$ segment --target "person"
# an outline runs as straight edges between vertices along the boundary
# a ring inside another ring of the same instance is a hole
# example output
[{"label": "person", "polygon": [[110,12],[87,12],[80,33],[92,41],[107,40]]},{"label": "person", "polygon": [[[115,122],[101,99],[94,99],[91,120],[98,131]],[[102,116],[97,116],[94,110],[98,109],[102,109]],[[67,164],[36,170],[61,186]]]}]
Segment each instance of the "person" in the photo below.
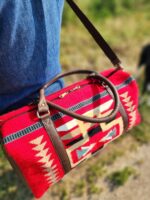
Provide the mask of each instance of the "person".
[{"label": "person", "polygon": [[144,66],[145,66],[145,70],[144,81],[143,85],[142,94],[146,94],[144,93],[149,90],[150,92],[150,44],[147,44],[142,50],[140,57],[140,59],[138,65],[138,69],[139,69]]},{"label": "person", "polygon": [[[0,3],[0,114],[2,114],[30,103],[37,98],[39,89],[47,82],[61,72],[61,66],[59,58],[60,56],[60,34],[62,18],[62,13],[64,4],[64,0],[37,0],[39,1],[31,0],[1,0]],[[47,95],[63,87],[63,81],[61,80],[55,83],[45,91],[46,95]]]}]

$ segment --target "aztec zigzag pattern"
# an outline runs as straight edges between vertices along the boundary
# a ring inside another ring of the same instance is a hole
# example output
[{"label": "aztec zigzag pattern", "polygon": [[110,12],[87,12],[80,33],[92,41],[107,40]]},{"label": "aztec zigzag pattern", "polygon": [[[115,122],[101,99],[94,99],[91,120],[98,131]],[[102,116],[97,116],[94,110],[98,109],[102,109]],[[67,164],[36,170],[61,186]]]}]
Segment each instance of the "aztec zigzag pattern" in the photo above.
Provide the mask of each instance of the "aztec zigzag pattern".
[{"label": "aztec zigzag pattern", "polygon": [[128,92],[126,92],[121,95],[120,96],[122,97],[122,101],[124,102],[128,112],[129,112],[129,125],[128,130],[129,130],[134,126],[136,119],[136,107],[133,102],[131,98],[131,96],[129,96]]},{"label": "aztec zigzag pattern", "polygon": [[51,159],[52,155],[51,153],[47,153],[49,152],[49,148],[45,148],[45,147],[47,143],[46,141],[44,142],[42,142],[44,136],[42,135],[31,141],[29,142],[34,145],[36,146],[32,148],[34,149],[32,150],[37,151],[37,154],[34,156],[41,158],[38,162],[42,163],[43,173],[45,174],[46,180],[47,180],[49,184],[53,184],[59,181],[58,178],[59,180],[58,174],[57,165],[54,165],[54,159]]}]

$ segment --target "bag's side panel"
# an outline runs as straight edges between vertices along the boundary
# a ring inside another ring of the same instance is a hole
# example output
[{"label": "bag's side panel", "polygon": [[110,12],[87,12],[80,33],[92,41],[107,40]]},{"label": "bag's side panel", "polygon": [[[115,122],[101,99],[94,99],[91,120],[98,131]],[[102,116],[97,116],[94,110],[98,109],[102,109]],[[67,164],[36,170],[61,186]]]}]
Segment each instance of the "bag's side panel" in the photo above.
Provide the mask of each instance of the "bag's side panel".
[{"label": "bag's side panel", "polygon": [[[138,110],[139,101],[138,103],[139,97],[139,91],[138,86],[134,78],[129,74],[123,71],[119,70],[118,72],[113,74],[109,79],[115,84],[119,92],[120,98],[121,101],[128,116],[128,130],[129,130],[140,123],[141,122],[141,118],[139,113]],[[106,77],[112,70],[109,70],[103,73]]]},{"label": "bag's side panel", "polygon": [[[41,197],[46,190],[52,185],[60,180],[64,175],[64,171],[62,167],[59,159],[53,146],[49,136],[45,130],[41,122],[37,119],[35,111],[26,114],[24,115],[18,117],[20,118],[14,118],[10,120],[1,128],[1,133],[2,131],[4,137],[3,141],[5,150],[9,158],[12,158],[17,166],[17,171],[19,167],[19,169],[22,174],[28,185],[31,189],[35,197]],[[11,132],[15,125],[16,130],[13,132]],[[9,135],[8,133],[9,130]]]}]

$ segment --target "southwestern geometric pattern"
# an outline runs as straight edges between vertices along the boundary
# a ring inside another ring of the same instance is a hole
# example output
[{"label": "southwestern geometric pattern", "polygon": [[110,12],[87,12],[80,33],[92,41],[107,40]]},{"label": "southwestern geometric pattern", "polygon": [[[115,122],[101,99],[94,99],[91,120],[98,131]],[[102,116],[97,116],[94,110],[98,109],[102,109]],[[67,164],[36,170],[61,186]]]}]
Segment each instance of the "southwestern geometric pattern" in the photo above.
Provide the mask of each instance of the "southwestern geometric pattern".
[{"label": "southwestern geometric pattern", "polygon": [[[2,141],[6,152],[11,159],[13,159],[34,195],[37,198],[41,197],[49,187],[63,178],[65,173],[62,163],[51,140],[51,135],[48,134],[41,121],[36,117],[37,107],[29,105],[15,111],[6,114],[0,117],[0,132],[2,137]],[[105,123],[92,123],[84,122],[66,115],[54,109],[50,110],[52,120],[68,156],[72,168],[76,167],[78,164],[96,154],[104,148],[108,144],[124,133],[124,118],[119,111],[114,119]],[[91,79],[85,79],[51,95],[47,96],[47,99],[76,113],[90,117],[99,118],[104,117],[110,114],[114,108],[114,101],[109,93],[102,87],[98,84],[93,84]],[[126,112],[128,119],[128,129],[130,129],[141,121],[138,111],[138,89],[135,80],[127,73],[121,70],[114,73],[112,73],[114,69],[110,69],[102,73],[105,77],[109,75],[109,80],[115,85],[119,93],[121,102]],[[68,94],[63,98],[59,98],[64,93]],[[82,86],[77,90],[73,90],[73,88],[77,88],[78,85]],[[72,92],[66,92],[72,90]]]},{"label": "southwestern geometric pattern", "polygon": [[[24,136],[33,132],[39,129],[44,127],[40,121],[36,123],[27,127],[26,127],[19,131],[13,132],[15,133],[10,134],[3,138],[3,143],[6,144],[10,142],[12,142]],[[98,100],[103,97],[107,96],[109,94],[105,91],[100,94],[93,95],[95,96],[87,100],[83,100],[85,101],[79,103],[74,106],[70,107],[69,110],[73,111],[77,111],[81,108],[90,104]],[[126,88],[129,84],[130,84],[135,80],[131,77],[129,77],[122,83],[117,85],[116,87],[118,90],[119,91]],[[54,122],[59,119],[60,119],[66,115],[62,114],[64,113],[58,112],[51,116],[52,121]]]},{"label": "southwestern geometric pattern", "polygon": [[45,176],[49,184],[53,184],[59,181],[59,175],[58,177],[59,170],[57,164],[55,164],[54,159],[50,158],[52,157],[52,153],[50,153],[50,149],[45,147],[47,143],[45,139],[45,141],[43,141],[44,135],[42,135],[31,141],[29,142],[34,145],[33,150],[36,151],[37,154],[34,156],[39,157],[39,158],[38,162],[42,164],[41,165],[43,172],[45,172]]},{"label": "southwestern geometric pattern", "polygon": [[[99,146],[102,143],[108,143],[113,140],[119,136],[123,133],[123,122],[122,118],[119,114],[118,117],[109,123],[104,123],[98,124],[88,123],[75,119],[72,120],[56,128],[57,131],[61,137],[62,140],[66,146],[66,150],[69,158],[70,159],[71,167],[73,168],[79,164],[79,163],[88,158],[91,157],[93,151],[96,151]],[[90,117],[103,117],[108,115],[112,110],[111,108],[113,104],[113,100],[111,99],[104,103],[99,106],[98,106],[93,109],[87,111],[87,112],[83,113],[83,115]],[[99,143],[92,143],[92,140],[95,140],[96,137],[98,142],[99,140]],[[102,132],[106,134],[101,139]],[[113,130],[112,132],[112,127],[116,127]],[[97,145],[96,147],[94,146]]]},{"label": "southwestern geometric pattern", "polygon": [[128,90],[127,92],[126,92],[119,96],[122,98],[123,103],[127,110],[129,117],[129,125],[128,130],[129,130],[134,126],[136,119],[137,112],[136,110],[136,106],[133,101],[132,98],[132,96],[129,96]]},{"label": "southwestern geometric pattern", "polygon": [[91,150],[92,150],[92,148],[97,144],[95,143],[88,146],[82,147],[81,146],[81,150],[77,150],[77,153],[78,159],[82,159],[80,158],[84,156]]},{"label": "southwestern geometric pattern", "polygon": [[109,132],[108,133],[106,136],[101,139],[101,142],[105,142],[109,140],[112,140],[115,136],[116,138],[117,132],[116,128],[115,128],[113,129]]}]

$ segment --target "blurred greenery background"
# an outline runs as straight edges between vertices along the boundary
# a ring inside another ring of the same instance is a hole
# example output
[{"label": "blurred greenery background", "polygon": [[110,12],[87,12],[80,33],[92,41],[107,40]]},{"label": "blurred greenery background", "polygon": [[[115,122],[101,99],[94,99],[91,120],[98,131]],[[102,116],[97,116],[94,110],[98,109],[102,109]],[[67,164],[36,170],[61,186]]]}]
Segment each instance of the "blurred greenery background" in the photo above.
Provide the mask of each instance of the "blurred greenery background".
[{"label": "blurred greenery background", "polygon": [[[51,188],[40,200],[81,200],[92,200],[107,199],[116,200],[137,199],[136,191],[141,191],[141,200],[149,200],[150,194],[150,177],[148,173],[150,166],[150,157],[147,153],[150,149],[150,119],[149,117],[150,109],[146,99],[140,107],[140,111],[142,116],[142,124],[131,131],[112,144],[100,154],[86,162],[74,170],[59,183]],[[138,73],[136,69],[142,47],[150,42],[149,34],[150,32],[150,0],[76,0],[81,9],[86,13],[111,46],[120,57],[126,70],[130,72],[136,77]],[[75,15],[69,7],[65,5],[63,15],[61,37],[61,52],[60,57],[63,71],[71,70],[76,68],[89,69],[100,71],[105,69],[111,67],[111,63],[107,59]],[[34,199],[32,195],[27,188],[13,171],[4,156],[0,149],[0,200],[30,200]],[[140,88],[143,80],[143,73],[142,71],[138,81]],[[73,77],[68,83],[75,81],[78,77]],[[136,192],[130,185],[135,185]],[[144,192],[146,188],[149,193]],[[149,98],[148,95],[144,98]],[[126,195],[122,196],[125,192]]]}]

